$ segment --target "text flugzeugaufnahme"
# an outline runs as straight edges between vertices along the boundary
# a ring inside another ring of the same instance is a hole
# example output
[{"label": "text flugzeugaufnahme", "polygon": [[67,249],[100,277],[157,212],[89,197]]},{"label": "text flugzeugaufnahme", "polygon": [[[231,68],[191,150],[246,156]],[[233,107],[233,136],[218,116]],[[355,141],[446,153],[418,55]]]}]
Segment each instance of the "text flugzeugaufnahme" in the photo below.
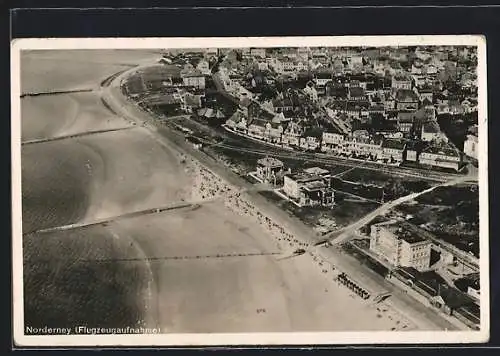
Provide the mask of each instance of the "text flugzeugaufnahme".
[{"label": "text flugzeugaufnahme", "polygon": [[27,326],[25,329],[25,335],[86,335],[109,334],[159,334],[160,330],[157,328],[130,327],[116,328],[91,327],[85,326],[77,326],[72,328],[60,327],[50,327],[46,326],[42,327],[35,327]]}]

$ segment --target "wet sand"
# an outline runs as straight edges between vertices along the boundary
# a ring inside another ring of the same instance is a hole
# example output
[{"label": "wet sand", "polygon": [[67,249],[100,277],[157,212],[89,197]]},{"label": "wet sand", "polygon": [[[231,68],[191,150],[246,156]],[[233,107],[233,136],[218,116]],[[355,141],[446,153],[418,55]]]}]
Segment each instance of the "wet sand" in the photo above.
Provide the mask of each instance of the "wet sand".
[{"label": "wet sand", "polygon": [[153,60],[159,57],[156,51],[148,50],[141,51],[123,50],[31,50],[21,52],[21,93],[67,90],[99,86],[102,80],[109,76],[138,64]]},{"label": "wet sand", "polygon": [[88,221],[120,215],[129,212],[164,206],[169,203],[178,202],[187,198],[190,185],[190,179],[184,172],[174,152],[155,143],[144,128],[138,128],[130,130],[111,132],[104,134],[81,138],[74,140],[90,149],[100,158],[90,163],[92,174],[91,203],[83,221]]},{"label": "wet sand", "polygon": [[21,99],[21,104],[22,141],[38,139],[51,138],[59,136],[70,135],[84,132],[120,128],[130,126],[129,122],[117,116],[103,105],[99,96],[97,93],[76,93],[72,94],[63,94],[51,96],[47,96],[25,97]]},{"label": "wet sand", "polygon": [[182,209],[114,222],[105,227],[95,227],[59,233],[43,233],[25,240],[25,253],[37,270],[26,277],[26,292],[41,288],[44,292],[29,307],[34,319],[43,310],[55,318],[68,309],[67,323],[88,318],[87,325],[135,325],[158,326],[165,332],[246,332],[378,330],[389,330],[395,323],[333,282],[331,274],[322,274],[307,256],[290,259],[281,259],[289,253],[289,248],[277,246],[264,229],[245,217],[237,217],[220,202],[212,202],[195,209]]},{"label": "wet sand", "polygon": [[23,231],[28,232],[39,229],[69,224],[79,221],[85,216],[90,202],[89,190],[91,183],[91,177],[84,164],[90,159],[97,158],[91,151],[73,142],[65,141],[58,142],[50,142],[39,145],[30,145],[22,147],[22,205]]}]

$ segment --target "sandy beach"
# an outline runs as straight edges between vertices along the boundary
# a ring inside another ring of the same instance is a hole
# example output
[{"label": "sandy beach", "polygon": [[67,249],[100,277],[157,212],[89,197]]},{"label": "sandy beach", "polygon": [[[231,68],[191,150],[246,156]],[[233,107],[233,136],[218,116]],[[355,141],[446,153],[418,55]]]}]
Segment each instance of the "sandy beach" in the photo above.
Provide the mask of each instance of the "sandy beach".
[{"label": "sandy beach", "polygon": [[84,220],[89,221],[120,215],[125,213],[163,206],[169,203],[178,202],[187,199],[190,179],[183,171],[174,153],[155,143],[142,127],[131,130],[112,132],[100,135],[80,138],[76,141],[92,150],[100,158],[88,164],[94,178],[92,182],[91,203]]}]

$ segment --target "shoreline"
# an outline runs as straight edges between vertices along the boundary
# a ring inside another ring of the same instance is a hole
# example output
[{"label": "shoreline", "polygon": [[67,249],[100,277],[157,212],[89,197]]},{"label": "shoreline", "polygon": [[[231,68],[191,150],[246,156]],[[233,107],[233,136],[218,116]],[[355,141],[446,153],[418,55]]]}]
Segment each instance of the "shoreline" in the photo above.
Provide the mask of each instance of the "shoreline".
[{"label": "shoreline", "polygon": [[[238,186],[249,187],[250,183],[242,181],[242,178],[229,171],[217,161],[212,162],[200,152],[188,146],[179,135],[164,127],[159,127],[152,123],[148,113],[137,107],[133,101],[121,93],[121,87],[117,86],[121,97],[126,106],[133,106],[133,111],[139,111],[138,117],[145,117],[143,122],[125,109],[125,116],[132,116],[134,120],[152,130],[151,134],[156,141],[160,141],[167,146],[178,152],[180,157],[184,156],[189,157],[190,163],[198,166],[205,178],[210,175],[222,186],[226,185],[221,194],[230,192],[229,201],[224,204],[236,213],[244,213],[256,218],[260,225],[267,226],[270,235],[275,239],[282,239],[288,241],[295,239],[291,245],[300,243],[296,235],[305,237],[309,240],[315,242],[319,240],[318,236],[312,233],[301,223],[292,219],[282,210],[266,201],[264,197],[257,196],[251,192],[239,192]],[[121,74],[112,80],[107,92],[112,95],[112,89],[117,89],[116,82],[120,82],[131,72],[140,68],[136,67]],[[271,221],[283,219],[282,225]],[[216,195],[221,192],[216,190],[212,192],[205,192]],[[203,195],[201,185],[199,194]],[[270,217],[260,211],[265,211]]]}]

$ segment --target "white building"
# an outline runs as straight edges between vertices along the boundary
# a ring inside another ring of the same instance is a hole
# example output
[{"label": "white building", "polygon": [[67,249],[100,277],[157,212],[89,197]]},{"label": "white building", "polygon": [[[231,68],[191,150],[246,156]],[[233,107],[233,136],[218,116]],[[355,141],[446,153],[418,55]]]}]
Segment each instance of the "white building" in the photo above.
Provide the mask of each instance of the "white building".
[{"label": "white building", "polygon": [[328,132],[323,132],[322,136],[321,151],[324,152],[334,152],[338,150],[341,146],[344,140],[344,136],[340,134]]},{"label": "white building", "polygon": [[300,144],[299,139],[300,141],[300,138],[303,133],[303,127],[295,122],[291,121],[293,122],[289,122],[284,131],[282,137],[282,144],[289,147],[293,146],[298,147]]},{"label": "white building", "polygon": [[467,139],[464,143],[464,153],[468,156],[473,158],[478,159],[478,137],[475,135],[467,135]]},{"label": "white building", "polygon": [[432,75],[437,74],[438,70],[437,66],[433,64],[428,64],[426,67],[426,72],[428,75]]},{"label": "white building", "polygon": [[264,48],[251,48],[250,51],[250,56],[255,57],[266,58],[266,49]]},{"label": "white building", "polygon": [[307,71],[309,69],[309,65],[307,61],[298,61],[296,64],[296,70],[299,71]]},{"label": "white building", "polygon": [[276,58],[273,58],[269,63],[269,67],[271,67],[276,73],[281,74],[284,72],[284,66],[283,62]]},{"label": "white building", "polygon": [[391,80],[391,87],[395,90],[411,90],[412,88],[412,80],[408,76],[400,75],[394,75]]},{"label": "white building", "polygon": [[405,141],[398,139],[384,139],[382,146],[382,153],[381,158],[390,162],[395,163],[399,163],[403,161],[403,157],[405,148]]},{"label": "white building", "polygon": [[370,242],[370,250],[374,252],[394,266],[412,267],[420,271],[428,270],[430,266],[431,250],[432,242],[425,239],[419,236],[416,236],[411,232],[400,226],[395,225],[394,222],[386,222],[382,223],[371,225]]},{"label": "white building", "polygon": [[282,61],[283,67],[283,71],[286,72],[294,72],[297,70],[297,66],[295,61],[291,59],[285,59]]},{"label": "white building", "polygon": [[310,169],[309,172],[305,171],[300,173],[290,174],[284,175],[284,181],[283,192],[296,204],[300,206],[332,206],[334,203],[334,192],[331,186],[331,178],[329,173],[317,168],[315,169]]},{"label": "white building", "polygon": [[480,299],[480,289],[478,286],[477,288],[474,286],[469,286],[467,292],[467,294],[474,298],[475,300],[479,301]]},{"label": "white building", "polygon": [[309,57],[311,52],[309,47],[299,47],[297,50],[297,57],[304,61],[308,61]]},{"label": "white building", "polygon": [[448,168],[458,171],[462,162],[462,158],[459,153],[453,149],[446,147],[430,145],[422,151],[419,157],[419,164],[435,167]]},{"label": "white building", "polygon": [[273,119],[273,121],[271,122],[267,122],[265,125],[265,134],[264,132],[265,137],[264,138],[268,141],[274,143],[281,143],[281,137],[284,131],[283,127],[280,122]]},{"label": "white building", "polygon": [[358,70],[362,68],[363,66],[363,57],[361,56],[350,56],[352,57],[348,58],[348,66],[349,66],[351,70]]},{"label": "white building", "polygon": [[308,136],[306,137],[300,137],[299,140],[299,147],[305,150],[311,151],[315,151],[320,145],[320,142],[318,138],[312,136]]}]

